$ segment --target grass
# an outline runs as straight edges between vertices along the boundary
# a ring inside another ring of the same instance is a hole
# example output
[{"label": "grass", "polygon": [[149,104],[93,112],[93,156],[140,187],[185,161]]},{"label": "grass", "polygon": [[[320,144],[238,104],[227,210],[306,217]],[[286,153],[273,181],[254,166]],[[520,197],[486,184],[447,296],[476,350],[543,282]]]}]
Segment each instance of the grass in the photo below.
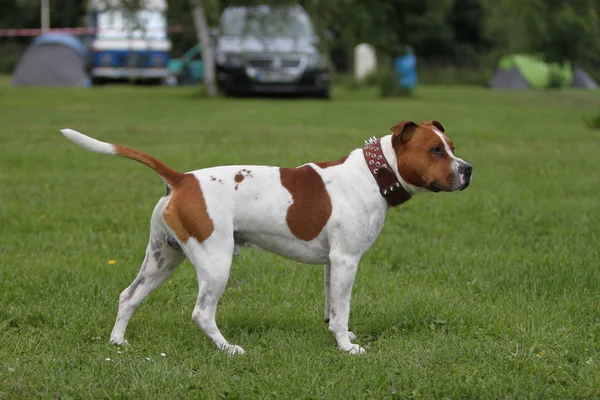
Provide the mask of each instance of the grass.
[{"label": "grass", "polygon": [[[375,91],[346,92],[337,87],[332,101],[247,99],[204,99],[188,88],[107,87],[89,90],[11,89],[6,78],[0,85],[0,399],[41,398],[89,399],[106,398],[413,398],[553,398],[600,398],[600,277],[599,236],[600,140],[582,124],[581,114],[598,110],[599,95],[582,91],[494,92],[479,88],[422,86],[411,99],[380,99]],[[423,120],[435,118],[443,122],[460,155],[474,165],[474,181],[467,191],[450,194],[424,194],[390,213],[381,237],[361,261],[354,289],[350,325],[368,354],[357,358],[339,352],[323,321],[322,270],[249,249],[234,260],[231,277],[216,318],[225,336],[248,352],[245,357],[231,358],[219,352],[190,319],[197,292],[195,273],[188,261],[134,313],[127,335],[132,346],[119,348],[108,344],[120,291],[134,279],[144,254],[150,212],[165,188],[153,172],[133,162],[90,153],[65,140],[57,129],[71,127],[101,139],[126,145],[151,153],[181,171],[222,164],[268,164],[290,166],[339,158],[371,136],[388,134],[388,127],[402,119]]]}]

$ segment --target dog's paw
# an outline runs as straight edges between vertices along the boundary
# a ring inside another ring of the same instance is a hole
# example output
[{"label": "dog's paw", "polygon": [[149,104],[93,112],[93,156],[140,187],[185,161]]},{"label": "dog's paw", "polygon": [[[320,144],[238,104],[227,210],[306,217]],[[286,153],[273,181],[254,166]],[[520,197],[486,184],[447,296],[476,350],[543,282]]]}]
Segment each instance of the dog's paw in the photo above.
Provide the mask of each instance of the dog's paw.
[{"label": "dog's paw", "polygon": [[353,355],[360,355],[366,353],[365,349],[360,346],[356,344],[353,344],[351,348],[348,350],[347,351],[348,354]]},{"label": "dog's paw", "polygon": [[356,334],[354,332],[350,331],[348,331],[349,339],[352,342],[356,340],[357,338]]},{"label": "dog's paw", "polygon": [[229,344],[221,348],[231,356],[235,356],[244,355],[245,353],[244,349],[241,347],[237,345],[229,345]]},{"label": "dog's paw", "polygon": [[121,346],[129,346],[129,342],[123,338],[111,338],[110,341],[111,344]]}]

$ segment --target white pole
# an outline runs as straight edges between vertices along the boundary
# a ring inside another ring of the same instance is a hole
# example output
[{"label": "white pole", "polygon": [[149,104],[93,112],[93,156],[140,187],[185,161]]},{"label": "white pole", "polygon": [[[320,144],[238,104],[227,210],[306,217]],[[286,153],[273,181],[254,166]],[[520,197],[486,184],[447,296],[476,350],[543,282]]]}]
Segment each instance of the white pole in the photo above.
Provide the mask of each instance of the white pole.
[{"label": "white pole", "polygon": [[49,0],[41,0],[41,28],[43,33],[47,32],[50,28],[50,17]]}]

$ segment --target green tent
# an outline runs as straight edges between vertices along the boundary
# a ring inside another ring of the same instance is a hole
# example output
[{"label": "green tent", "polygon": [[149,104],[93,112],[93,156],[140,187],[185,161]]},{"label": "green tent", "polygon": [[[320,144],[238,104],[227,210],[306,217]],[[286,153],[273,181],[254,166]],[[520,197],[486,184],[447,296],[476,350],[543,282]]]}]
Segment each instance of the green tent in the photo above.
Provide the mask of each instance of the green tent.
[{"label": "green tent", "polygon": [[499,62],[495,74],[489,82],[488,87],[497,89],[508,88],[520,89],[529,88],[537,89],[553,87],[568,87],[572,86],[573,80],[573,74],[571,66],[569,63],[560,64],[544,62],[541,58],[531,55],[516,54],[504,56]]}]

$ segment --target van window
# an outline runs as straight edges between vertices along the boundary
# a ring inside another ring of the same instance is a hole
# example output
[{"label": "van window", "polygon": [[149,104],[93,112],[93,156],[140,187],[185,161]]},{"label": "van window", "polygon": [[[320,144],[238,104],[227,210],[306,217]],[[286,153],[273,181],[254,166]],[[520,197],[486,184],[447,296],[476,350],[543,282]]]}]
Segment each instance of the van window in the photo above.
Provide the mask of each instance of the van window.
[{"label": "van window", "polygon": [[164,13],[158,10],[139,10],[135,12],[131,12],[127,10],[108,10],[97,13],[97,39],[117,39],[138,38],[143,39],[167,39],[166,26],[166,19]]}]

